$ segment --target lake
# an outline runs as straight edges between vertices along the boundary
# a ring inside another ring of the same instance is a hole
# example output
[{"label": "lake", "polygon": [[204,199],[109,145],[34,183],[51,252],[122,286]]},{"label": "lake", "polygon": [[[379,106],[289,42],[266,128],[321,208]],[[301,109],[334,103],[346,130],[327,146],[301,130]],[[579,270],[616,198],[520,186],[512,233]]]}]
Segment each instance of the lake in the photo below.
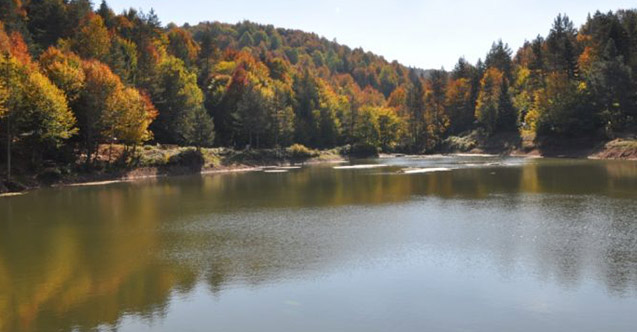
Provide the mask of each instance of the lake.
[{"label": "lake", "polygon": [[507,158],[484,156],[435,156],[365,160],[344,164],[326,164],[258,172],[179,177],[97,186],[43,189],[20,196],[0,198],[0,331],[514,331],[636,331],[637,317],[637,162]]}]

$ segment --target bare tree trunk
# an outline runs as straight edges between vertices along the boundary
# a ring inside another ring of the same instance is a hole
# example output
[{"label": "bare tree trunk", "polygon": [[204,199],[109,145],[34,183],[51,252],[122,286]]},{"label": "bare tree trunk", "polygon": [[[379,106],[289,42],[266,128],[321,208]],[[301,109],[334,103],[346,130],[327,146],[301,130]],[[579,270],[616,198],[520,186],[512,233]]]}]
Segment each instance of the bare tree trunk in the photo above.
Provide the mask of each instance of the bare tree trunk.
[{"label": "bare tree trunk", "polygon": [[109,146],[108,165],[109,164],[110,166],[111,162],[112,154],[113,144],[112,139]]},{"label": "bare tree trunk", "polygon": [[90,166],[91,162],[92,154],[92,148],[89,143],[89,145],[87,145],[87,159],[85,163],[87,167]]},{"label": "bare tree trunk", "polygon": [[12,138],[11,127],[11,120],[9,115],[7,118],[7,142],[6,140],[7,146],[7,181],[11,181],[11,142]]}]

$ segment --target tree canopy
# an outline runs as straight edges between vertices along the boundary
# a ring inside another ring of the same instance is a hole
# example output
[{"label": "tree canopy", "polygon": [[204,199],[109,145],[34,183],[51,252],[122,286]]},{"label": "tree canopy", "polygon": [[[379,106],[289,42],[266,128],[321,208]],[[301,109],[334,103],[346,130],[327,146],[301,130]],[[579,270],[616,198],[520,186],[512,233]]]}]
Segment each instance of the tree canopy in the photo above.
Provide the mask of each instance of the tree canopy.
[{"label": "tree canopy", "polygon": [[634,72],[637,68],[637,10],[593,14],[577,29],[566,15],[559,14],[545,37],[538,36],[515,52],[502,40],[495,41],[483,60],[472,65],[462,57],[452,71],[409,68],[359,48],[353,49],[313,34],[245,21],[237,24],[206,22],[191,26],[162,25],[152,10],[146,13],[131,9],[115,14],[104,1],[94,11],[89,0],[63,1],[52,0],[19,2],[0,1],[0,133],[18,148],[46,141],[48,150],[66,146],[91,156],[99,144],[119,141],[132,146],[146,142],[202,146],[271,147],[300,143],[316,148],[362,143],[389,150],[420,152],[435,150],[445,137],[479,129],[490,135],[505,132],[533,133],[538,141],[566,137],[610,138],[637,129],[637,84]]}]

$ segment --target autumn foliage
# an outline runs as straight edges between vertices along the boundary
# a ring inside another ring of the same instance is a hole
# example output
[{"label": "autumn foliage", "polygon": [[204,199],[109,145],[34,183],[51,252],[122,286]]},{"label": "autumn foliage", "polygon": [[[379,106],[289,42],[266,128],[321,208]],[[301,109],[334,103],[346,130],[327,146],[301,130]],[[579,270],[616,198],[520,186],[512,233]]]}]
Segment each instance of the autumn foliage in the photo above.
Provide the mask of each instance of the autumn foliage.
[{"label": "autumn foliage", "polygon": [[95,11],[88,0],[12,2],[0,15],[0,134],[19,151],[35,151],[32,160],[58,157],[60,150],[71,151],[90,163],[99,144],[118,142],[133,147],[147,142],[180,145],[246,147],[285,147],[297,143],[314,148],[361,144],[390,151],[425,152],[435,150],[446,137],[478,130],[490,136],[501,132],[533,134],[539,140],[569,137],[607,138],[625,132],[636,131],[637,95],[634,72],[637,68],[637,11],[594,14],[577,30],[566,16],[559,15],[547,35],[525,43],[515,54],[503,41],[495,42],[483,61],[472,64],[461,58],[451,71],[411,69],[359,48],[352,49],[312,34],[246,22],[235,24],[207,22],[191,26],[162,25],[152,11],[146,14],[132,9],[116,14],[103,2]]}]

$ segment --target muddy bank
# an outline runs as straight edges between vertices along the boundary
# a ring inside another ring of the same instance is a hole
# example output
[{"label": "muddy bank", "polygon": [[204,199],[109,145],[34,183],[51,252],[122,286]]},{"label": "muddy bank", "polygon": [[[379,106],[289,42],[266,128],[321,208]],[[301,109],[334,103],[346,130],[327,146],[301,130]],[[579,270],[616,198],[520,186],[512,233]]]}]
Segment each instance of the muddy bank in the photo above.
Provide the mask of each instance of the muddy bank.
[{"label": "muddy bank", "polygon": [[539,144],[535,141],[535,137],[530,135],[521,135],[517,133],[502,133],[488,137],[479,131],[473,131],[460,136],[451,136],[443,141],[437,153],[449,154],[460,153],[504,155],[531,157],[594,159],[612,159],[637,160],[637,139],[632,137],[620,138],[614,140],[601,142],[592,138],[566,139],[557,139],[543,142]]},{"label": "muddy bank", "polygon": [[616,159],[633,160],[637,160],[637,139],[616,139],[605,144],[594,151],[589,157],[596,159]]}]

